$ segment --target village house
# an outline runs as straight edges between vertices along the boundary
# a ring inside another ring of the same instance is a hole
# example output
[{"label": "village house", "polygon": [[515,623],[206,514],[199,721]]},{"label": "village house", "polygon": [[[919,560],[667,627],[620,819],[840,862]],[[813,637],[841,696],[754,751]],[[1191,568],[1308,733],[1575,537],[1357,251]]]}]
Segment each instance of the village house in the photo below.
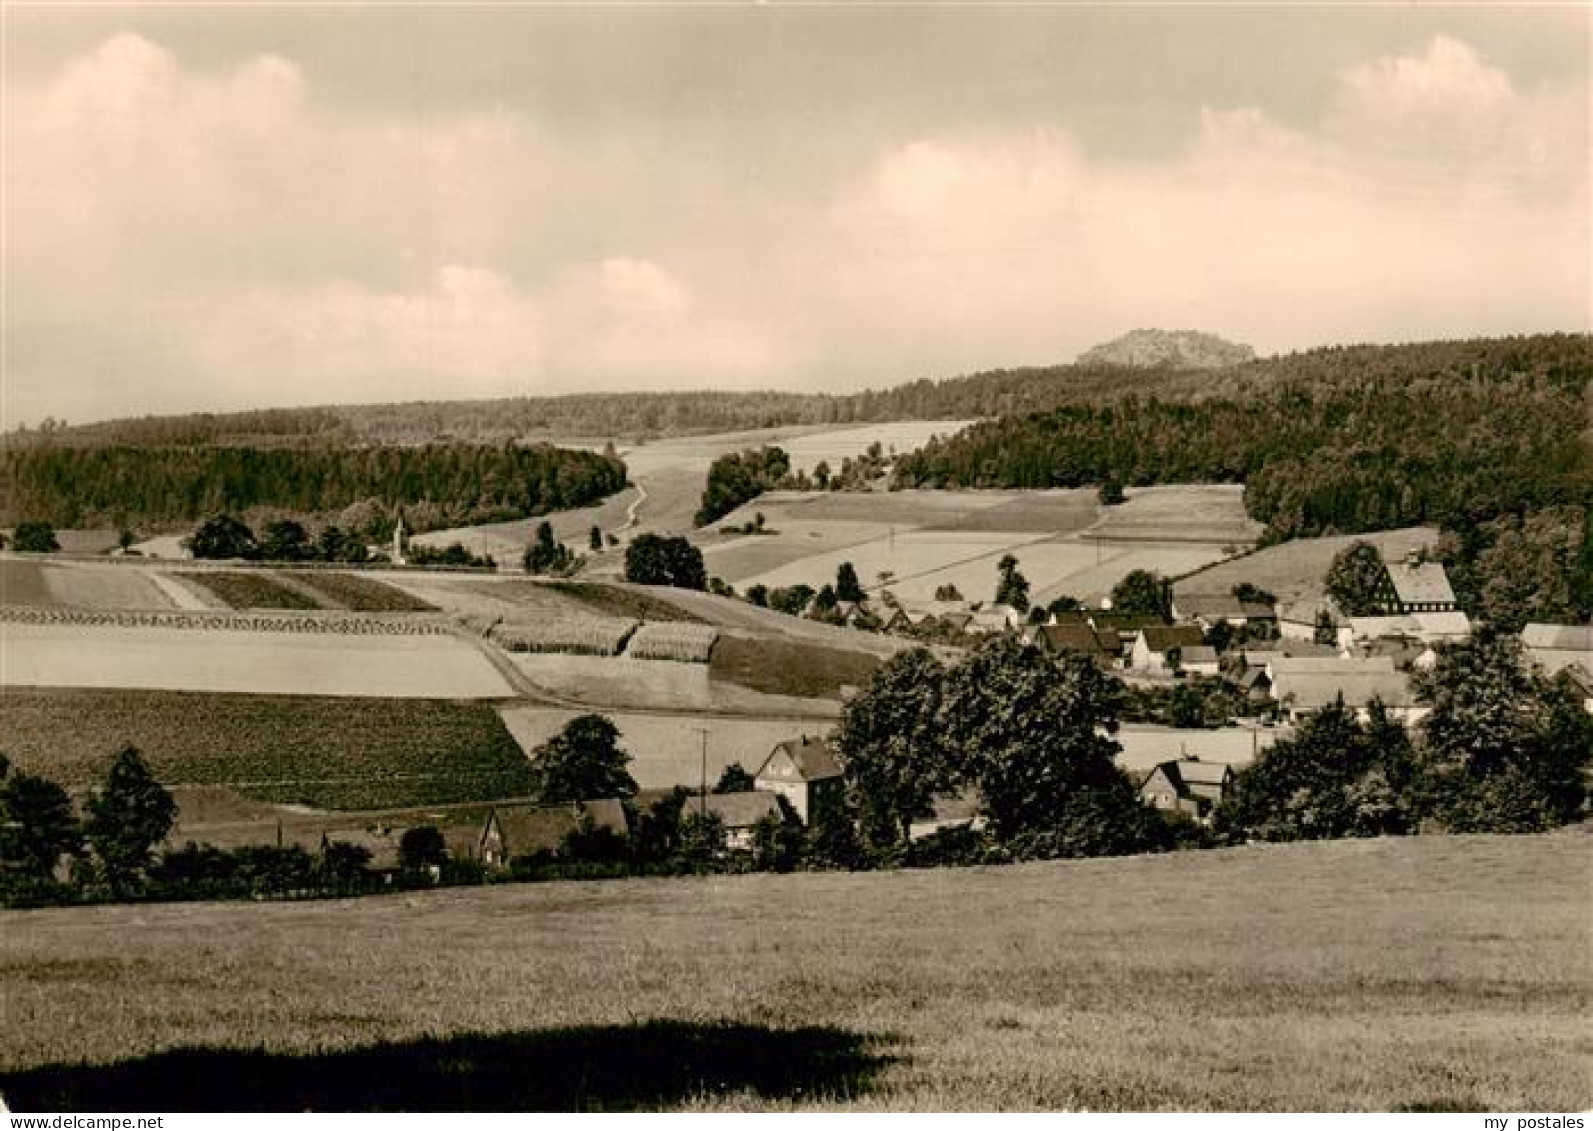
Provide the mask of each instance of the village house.
[{"label": "village house", "polygon": [[1094,661],[1103,668],[1115,666],[1122,654],[1116,632],[1100,633],[1081,620],[1042,626],[1033,626],[1025,631],[1025,639],[1050,656],[1078,655]]},{"label": "village house", "polygon": [[1310,642],[1315,639],[1319,614],[1329,605],[1323,600],[1301,600],[1280,606],[1277,615],[1278,636],[1287,641]]},{"label": "village house", "polygon": [[752,847],[753,831],[758,823],[766,818],[780,819],[779,795],[772,792],[758,790],[721,794],[698,795],[688,799],[686,812],[707,813],[717,817],[725,830],[727,847],[733,850],[744,850]]},{"label": "village house", "polygon": [[1204,762],[1191,756],[1161,763],[1152,770],[1141,785],[1139,795],[1143,803],[1159,810],[1184,813],[1201,822],[1209,821],[1211,814],[1235,779],[1231,765],[1215,762]]},{"label": "village house", "polygon": [[998,634],[1017,628],[1022,624],[1023,618],[1016,608],[1005,604],[992,604],[973,611],[971,619],[964,630],[970,633],[984,635]]},{"label": "village house", "polygon": [[1251,628],[1274,629],[1277,624],[1277,612],[1273,605],[1263,602],[1243,601],[1231,594],[1188,594],[1174,597],[1172,612],[1175,619],[1181,621],[1194,621],[1208,632],[1219,623],[1225,623],[1234,628]]},{"label": "village house", "polygon": [[1530,623],[1522,629],[1521,640],[1528,660],[1542,669],[1545,675],[1552,676],[1571,666],[1579,667],[1586,674],[1593,675],[1593,625],[1570,625],[1539,623]]},{"label": "village house", "polygon": [[1384,575],[1374,600],[1384,615],[1454,612],[1457,608],[1456,599],[1444,568],[1440,563],[1423,561],[1419,552],[1413,551],[1404,561],[1385,565]]},{"label": "village house", "polygon": [[1341,649],[1347,650],[1382,639],[1410,639],[1426,645],[1463,640],[1469,637],[1471,630],[1469,618],[1459,609],[1439,612],[1421,612],[1365,617],[1348,617],[1338,628],[1337,641]]},{"label": "village house", "polygon": [[1219,656],[1215,648],[1208,645],[1198,645],[1182,649],[1179,655],[1179,671],[1189,675],[1216,677],[1220,674]]},{"label": "village house", "polygon": [[1134,671],[1152,674],[1172,674],[1176,668],[1176,660],[1184,650],[1203,646],[1204,638],[1198,624],[1154,625],[1140,629],[1134,639],[1128,666]]},{"label": "village house", "polygon": [[754,775],[754,789],[784,796],[804,824],[812,824],[826,811],[842,804],[845,788],[842,771],[829,746],[822,738],[804,736],[777,744]]},{"label": "village house", "polygon": [[1381,701],[1391,719],[1408,726],[1418,722],[1429,710],[1416,702],[1408,674],[1395,670],[1387,656],[1341,661],[1334,665],[1296,667],[1273,665],[1270,671],[1273,697],[1295,722],[1339,700],[1361,721],[1369,720],[1371,703]]},{"label": "village house", "polygon": [[479,837],[477,855],[482,864],[491,867],[506,867],[515,858],[542,852],[554,852],[569,834],[581,827],[583,820],[589,821],[593,828],[609,830],[621,837],[629,836],[629,823],[623,802],[618,799],[597,799],[561,805],[518,803],[495,805],[489,810]]},{"label": "village house", "polygon": [[1119,613],[1107,610],[1099,610],[1088,613],[1088,622],[1105,641],[1109,634],[1115,634],[1118,640],[1117,649],[1119,662],[1125,664],[1129,663],[1132,650],[1139,632],[1145,628],[1166,626],[1167,622],[1164,618],[1151,614]]}]

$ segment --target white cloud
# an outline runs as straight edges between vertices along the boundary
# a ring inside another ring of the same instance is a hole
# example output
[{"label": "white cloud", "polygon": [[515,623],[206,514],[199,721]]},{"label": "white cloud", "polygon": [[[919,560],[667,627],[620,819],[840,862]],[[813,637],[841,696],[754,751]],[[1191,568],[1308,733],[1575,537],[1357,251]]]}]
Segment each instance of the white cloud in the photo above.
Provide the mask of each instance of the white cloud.
[{"label": "white cloud", "polygon": [[1589,327],[1588,117],[1583,89],[1520,86],[1467,44],[1441,36],[1410,53],[1345,69],[1314,126],[1284,125],[1258,106],[1200,107],[1181,150],[1132,162],[1091,157],[1060,121],[1020,127],[990,125],[895,139],[826,191],[781,190],[697,149],[626,145],[600,132],[554,137],[525,115],[490,106],[419,116],[333,110],[294,60],[265,53],[216,72],[199,71],[142,37],[118,34],[32,87],[8,87],[6,416],[93,416],[196,407],[685,386],[839,387],[1004,364],[1055,361],[1136,324],[1205,328],[1275,350],[1338,341]]}]

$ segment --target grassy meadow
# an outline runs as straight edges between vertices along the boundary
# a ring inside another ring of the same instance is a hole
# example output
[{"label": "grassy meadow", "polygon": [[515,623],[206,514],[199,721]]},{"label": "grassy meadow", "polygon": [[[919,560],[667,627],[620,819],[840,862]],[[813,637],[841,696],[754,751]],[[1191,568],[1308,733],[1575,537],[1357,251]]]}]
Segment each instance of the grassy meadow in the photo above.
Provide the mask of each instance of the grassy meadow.
[{"label": "grassy meadow", "polygon": [[7,1023],[0,1035],[0,1093],[16,1109],[454,1108],[1269,1109],[1586,1110],[1593,1101],[1587,834],[1575,830],[1533,838],[1454,837],[1340,842],[998,868],[852,875],[780,875],[510,886],[313,903],[98,907],[0,913]]}]

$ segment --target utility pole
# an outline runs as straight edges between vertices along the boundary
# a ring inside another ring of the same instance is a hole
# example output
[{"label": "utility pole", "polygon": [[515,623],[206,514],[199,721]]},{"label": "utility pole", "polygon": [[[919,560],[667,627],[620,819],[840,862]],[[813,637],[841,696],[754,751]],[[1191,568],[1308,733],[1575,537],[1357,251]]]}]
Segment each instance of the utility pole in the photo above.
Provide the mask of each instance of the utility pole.
[{"label": "utility pole", "polygon": [[707,776],[707,756],[709,728],[705,727],[695,728],[701,736],[702,741],[701,750],[701,766],[699,816],[706,816]]}]

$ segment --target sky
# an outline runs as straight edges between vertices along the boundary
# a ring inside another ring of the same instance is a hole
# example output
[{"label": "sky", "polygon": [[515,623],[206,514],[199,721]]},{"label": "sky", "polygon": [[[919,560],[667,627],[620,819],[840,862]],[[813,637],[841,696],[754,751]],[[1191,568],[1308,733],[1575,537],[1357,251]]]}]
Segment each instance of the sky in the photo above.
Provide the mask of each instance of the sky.
[{"label": "sky", "polygon": [[193,5],[29,5],[6,0],[3,20],[3,282],[0,424],[293,405],[694,388],[845,391],[992,368],[1057,363],[1138,326],[1206,330],[1273,354],[1325,344],[1590,329],[1590,66],[1593,8],[1586,5],[836,6]]}]

